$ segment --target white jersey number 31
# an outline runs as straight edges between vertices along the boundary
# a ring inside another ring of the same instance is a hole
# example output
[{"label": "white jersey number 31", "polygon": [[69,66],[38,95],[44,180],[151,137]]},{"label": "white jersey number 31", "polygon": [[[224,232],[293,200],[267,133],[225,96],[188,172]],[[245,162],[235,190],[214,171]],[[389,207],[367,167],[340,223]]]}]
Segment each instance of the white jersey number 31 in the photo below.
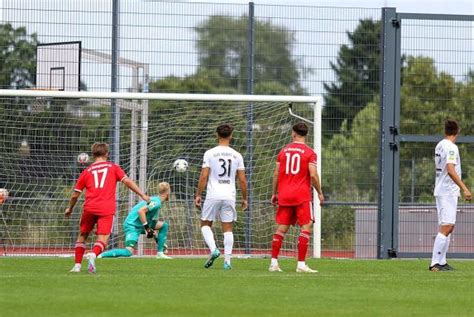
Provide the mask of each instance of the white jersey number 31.
[{"label": "white jersey number 31", "polygon": [[230,159],[227,160],[220,158],[219,161],[221,163],[220,167],[221,167],[222,172],[218,174],[219,177],[223,177],[225,176],[230,177],[231,173],[232,160]]}]

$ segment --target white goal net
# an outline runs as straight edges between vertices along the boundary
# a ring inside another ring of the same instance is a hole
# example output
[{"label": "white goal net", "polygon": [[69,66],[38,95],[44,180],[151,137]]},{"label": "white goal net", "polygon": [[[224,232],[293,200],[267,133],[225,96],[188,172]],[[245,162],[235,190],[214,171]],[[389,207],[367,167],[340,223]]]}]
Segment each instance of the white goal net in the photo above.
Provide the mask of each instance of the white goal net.
[{"label": "white goal net", "polygon": [[[244,156],[249,184],[250,209],[244,213],[238,206],[238,219],[234,228],[234,254],[264,256],[270,253],[275,211],[270,202],[272,190],[272,176],[277,152],[290,141],[291,125],[301,120],[314,121],[320,127],[320,118],[314,113],[318,108],[320,99],[316,97],[160,94],[17,91],[2,90],[0,97],[0,187],[8,190],[10,196],[0,207],[0,255],[72,255],[82,208],[83,196],[70,219],[64,219],[63,214],[76,178],[86,165],[77,160],[81,153],[90,153],[91,143],[104,140],[119,151],[118,164],[151,195],[156,194],[157,184],[162,181],[170,182],[172,189],[171,199],[161,210],[160,217],[171,224],[167,242],[170,255],[204,255],[208,253],[199,228],[199,211],[192,205],[205,150],[216,145],[215,128],[222,123],[231,123],[234,127],[232,146]],[[123,247],[122,223],[130,208],[138,200],[123,186],[119,186],[117,212],[118,217],[109,246]],[[293,229],[285,239],[281,255],[293,255],[296,250],[297,232]],[[186,171],[180,172],[173,167],[175,159],[185,159],[189,165]],[[148,255],[156,253],[154,245],[145,242],[140,249],[140,254]],[[118,124],[113,124],[112,98],[120,111]],[[222,235],[219,221],[214,226],[218,246],[222,247]],[[314,131],[311,124],[308,145],[313,146]],[[312,253],[318,257],[319,239],[316,233],[316,243]],[[238,189],[237,198],[239,207],[240,193]]]}]

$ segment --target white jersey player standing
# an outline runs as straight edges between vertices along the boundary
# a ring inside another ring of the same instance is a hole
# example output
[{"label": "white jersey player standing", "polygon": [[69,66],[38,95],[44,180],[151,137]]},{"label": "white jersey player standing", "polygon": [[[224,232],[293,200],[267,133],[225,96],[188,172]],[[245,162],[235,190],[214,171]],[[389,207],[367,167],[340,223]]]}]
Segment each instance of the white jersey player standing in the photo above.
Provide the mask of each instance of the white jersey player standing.
[{"label": "white jersey player standing", "polygon": [[457,121],[451,120],[446,120],[445,125],[445,138],[436,145],[435,153],[436,178],[434,192],[438,215],[439,230],[435,240],[433,248],[432,259],[429,270],[434,272],[452,270],[453,268],[446,262],[446,254],[449,247],[451,235],[453,231],[456,220],[457,205],[461,189],[466,200],[471,200],[472,196],[469,190],[461,179],[461,162],[458,148],[455,144],[460,131]]},{"label": "white jersey player standing", "polygon": [[201,173],[195,197],[195,205],[200,209],[202,202],[202,194],[207,183],[206,194],[206,198],[202,206],[201,223],[201,231],[205,241],[210,250],[210,255],[205,264],[205,268],[209,268],[220,255],[220,251],[217,247],[211,227],[216,218],[220,219],[222,225],[224,248],[224,270],[231,269],[231,259],[234,240],[233,233],[233,222],[237,220],[236,203],[236,194],[235,179],[237,174],[242,196],[242,209],[246,210],[248,206],[247,197],[247,186],[243,159],[241,154],[230,147],[230,142],[232,138],[233,127],[229,124],[222,124],[216,128],[219,145],[205,152]]}]

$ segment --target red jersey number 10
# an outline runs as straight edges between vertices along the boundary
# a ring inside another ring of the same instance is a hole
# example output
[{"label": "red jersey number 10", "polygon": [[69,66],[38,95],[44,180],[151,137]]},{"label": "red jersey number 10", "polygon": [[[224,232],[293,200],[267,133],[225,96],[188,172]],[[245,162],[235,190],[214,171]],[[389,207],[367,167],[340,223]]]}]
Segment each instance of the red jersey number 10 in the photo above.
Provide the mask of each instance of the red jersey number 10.
[{"label": "red jersey number 10", "polygon": [[301,161],[301,157],[299,153],[285,153],[286,159],[286,167],[285,171],[287,175],[291,173],[291,174],[295,175],[299,173],[300,169]]}]

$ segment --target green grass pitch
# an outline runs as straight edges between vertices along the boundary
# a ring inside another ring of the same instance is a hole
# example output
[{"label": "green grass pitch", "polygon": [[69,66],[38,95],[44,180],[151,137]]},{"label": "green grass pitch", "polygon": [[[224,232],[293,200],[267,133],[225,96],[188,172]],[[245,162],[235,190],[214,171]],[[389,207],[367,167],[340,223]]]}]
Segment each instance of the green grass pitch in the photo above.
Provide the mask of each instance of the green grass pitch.
[{"label": "green grass pitch", "polygon": [[73,263],[72,258],[0,258],[0,316],[7,316],[336,316],[474,316],[474,261],[450,261],[456,271],[432,273],[427,270],[428,260],[309,260],[308,264],[321,272],[310,275],[295,274],[295,259],[279,260],[284,273],[267,273],[269,259],[234,259],[232,271],[222,271],[222,259],[218,259],[211,269],[203,269],[204,259],[185,259],[159,260],[151,258],[107,259],[97,259],[98,274],[92,275],[85,272],[78,274],[67,273]]}]

